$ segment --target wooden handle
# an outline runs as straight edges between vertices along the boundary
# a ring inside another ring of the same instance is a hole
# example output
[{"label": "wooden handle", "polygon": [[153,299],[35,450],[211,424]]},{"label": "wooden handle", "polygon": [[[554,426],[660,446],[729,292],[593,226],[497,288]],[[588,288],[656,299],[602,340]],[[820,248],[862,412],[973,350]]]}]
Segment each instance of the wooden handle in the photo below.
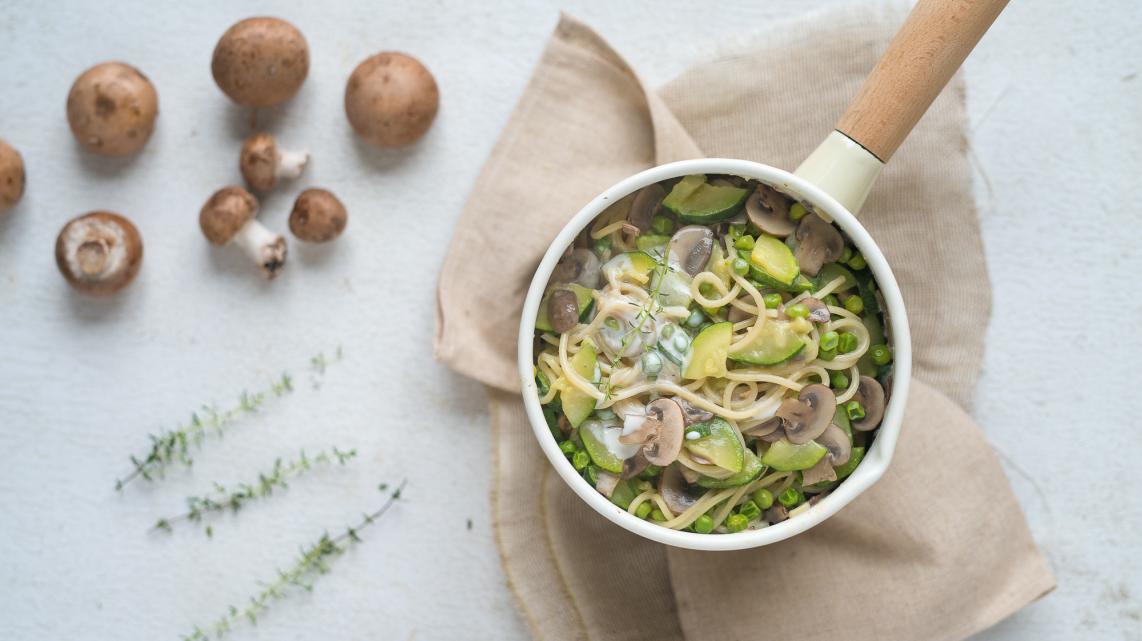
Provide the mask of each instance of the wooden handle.
[{"label": "wooden handle", "polygon": [[879,61],[837,124],[836,129],[862,146],[883,162],[887,162],[1005,6],[1008,0],[919,0]]}]

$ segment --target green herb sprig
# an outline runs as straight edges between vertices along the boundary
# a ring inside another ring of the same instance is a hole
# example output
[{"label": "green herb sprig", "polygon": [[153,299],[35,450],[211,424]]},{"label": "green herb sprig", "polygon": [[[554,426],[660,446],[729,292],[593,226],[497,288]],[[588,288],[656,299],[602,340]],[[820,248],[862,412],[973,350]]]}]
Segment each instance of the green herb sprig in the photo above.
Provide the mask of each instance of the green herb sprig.
[{"label": "green herb sprig", "polygon": [[[304,474],[315,466],[335,464],[344,466],[357,455],[357,451],[353,449],[345,451],[334,447],[311,458],[303,450],[296,459],[285,461],[280,458],[276,459],[271,470],[260,474],[255,483],[241,483],[234,490],[215,482],[213,494],[201,496],[190,496],[186,498],[187,511],[178,515],[159,519],[152,529],[169,532],[173,530],[173,525],[181,520],[201,525],[204,516],[229,511],[236,512],[249,502],[269,497],[276,489],[288,489],[288,481]],[[205,526],[206,535],[213,536],[213,530],[211,526]]]},{"label": "green herb sprig", "polygon": [[[262,588],[257,594],[250,597],[245,607],[230,606],[227,613],[205,629],[196,626],[191,634],[182,636],[183,641],[205,641],[222,638],[244,619],[254,626],[273,601],[285,598],[294,588],[308,592],[313,590],[315,580],[320,576],[329,572],[329,562],[346,551],[349,544],[362,542],[360,532],[378,521],[401,496],[407,480],[390,493],[385,503],[376,511],[363,515],[362,520],[334,537],[325,533],[315,542],[301,550],[292,567],[287,570],[278,570],[276,578],[272,582],[262,584]],[[388,486],[382,485],[380,489],[385,492]]]}]

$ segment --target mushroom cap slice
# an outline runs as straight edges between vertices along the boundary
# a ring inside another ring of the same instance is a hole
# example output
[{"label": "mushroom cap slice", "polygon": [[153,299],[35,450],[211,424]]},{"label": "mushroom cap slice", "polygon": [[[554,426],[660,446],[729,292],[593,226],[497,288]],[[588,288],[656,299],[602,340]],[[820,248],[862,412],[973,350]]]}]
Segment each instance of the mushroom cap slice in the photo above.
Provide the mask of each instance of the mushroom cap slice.
[{"label": "mushroom cap slice", "polygon": [[[782,428],[784,421],[781,417],[776,415],[766,419],[760,423],[741,431],[745,436],[762,437],[777,433],[783,436],[784,432]],[[788,401],[799,402],[793,399],[785,399]]]},{"label": "mushroom cap slice", "polygon": [[789,516],[788,508],[779,503],[776,502],[764,512],[763,517],[766,521],[772,524],[786,520]]},{"label": "mushroom cap slice", "polygon": [[840,466],[848,462],[851,456],[852,444],[850,437],[841,428],[834,424],[830,424],[828,428],[814,440],[829,451],[822,461],[827,461],[832,466]]},{"label": "mushroom cap slice", "polygon": [[643,418],[634,415],[625,416],[623,433],[618,439],[620,443],[644,445],[655,439],[662,428],[662,424],[654,415]]},{"label": "mushroom cap slice", "polygon": [[568,289],[556,289],[552,293],[548,302],[548,314],[553,330],[561,334],[569,331],[577,325],[580,313],[576,295]]},{"label": "mushroom cap slice", "polygon": [[681,407],[672,399],[663,397],[651,402],[647,407],[647,413],[651,418],[657,420],[661,424],[654,438],[645,445],[643,449],[649,462],[656,465],[664,467],[670,464],[676,460],[683,444],[685,423]]},{"label": "mushroom cap slice", "polygon": [[72,219],[62,229],[57,238],[55,249],[55,258],[60,272],[72,287],[84,293],[98,295],[106,295],[116,292],[130,284],[138,273],[143,258],[143,247],[141,237],[137,229],[130,220],[115,213],[104,211],[96,211]]},{"label": "mushroom cap slice", "polygon": [[597,288],[601,281],[601,262],[594,252],[586,248],[571,248],[559,260],[552,274],[551,281],[558,283],[575,283],[591,289]]},{"label": "mushroom cap slice", "polygon": [[864,409],[865,415],[862,419],[851,421],[852,428],[861,431],[871,431],[879,426],[883,418],[886,402],[886,397],[884,389],[876,379],[868,376],[861,376],[853,399],[859,402]]},{"label": "mushroom cap slice", "polygon": [[672,512],[677,515],[694,505],[701,496],[701,493],[697,492],[686,482],[679,464],[667,466],[660,476],[658,487],[659,493]]},{"label": "mushroom cap slice", "polygon": [[334,240],[343,232],[347,223],[347,211],[344,205],[334,194],[325,189],[309,188],[298,195],[289,218],[289,228],[294,235],[302,241],[319,243]]},{"label": "mushroom cap slice", "polygon": [[215,82],[225,95],[238,104],[251,107],[264,107],[278,104],[292,97],[300,88],[307,76],[309,68],[309,52],[307,43],[301,32],[291,23],[272,17],[254,17],[240,21],[229,28],[218,41],[213,53],[211,71]]},{"label": "mushroom cap slice", "polygon": [[259,204],[256,198],[242,187],[228,186],[215,192],[200,211],[200,227],[205,237],[213,244],[221,246],[229,243],[244,225],[257,214]]},{"label": "mushroom cap slice", "polygon": [[784,238],[795,231],[797,225],[791,219],[789,215],[790,203],[787,197],[768,185],[759,184],[746,200],[745,209],[750,221],[764,232],[775,237]]},{"label": "mushroom cap slice", "polygon": [[789,398],[785,399],[779,407],[776,414],[784,421],[785,434],[789,441],[795,444],[804,444],[822,434],[831,423],[836,407],[836,397],[831,389],[821,384],[812,384],[804,387],[796,400]]},{"label": "mushroom cap slice", "polygon": [[681,270],[692,277],[703,271],[710,258],[713,249],[714,237],[713,231],[706,226],[696,225],[688,225],[677,230],[669,242],[668,256],[670,261],[677,264]]},{"label": "mushroom cap slice", "polygon": [[79,76],[71,87],[67,100],[67,115],[70,128],[77,142],[91,152],[111,156],[125,156],[139,151],[147,142],[153,132],[158,112],[158,95],[152,83],[136,68],[122,62],[107,62],[92,67]]},{"label": "mushroom cap slice", "polygon": [[12,208],[21,199],[24,192],[26,181],[25,166],[22,157],[18,151],[0,138],[0,214]]},{"label": "mushroom cap slice", "polygon": [[643,188],[636,193],[627,216],[627,221],[634,226],[642,233],[650,230],[653,217],[660,208],[662,200],[666,197],[666,190],[658,182]]},{"label": "mushroom cap slice", "polygon": [[813,322],[820,323],[825,323],[831,320],[831,314],[828,309],[826,304],[822,301],[816,298],[811,297],[807,297],[799,301],[799,302],[805,305],[809,311],[808,319]]},{"label": "mushroom cap slice", "polygon": [[605,471],[598,471],[595,488],[608,499],[611,498],[620,480],[618,476]]},{"label": "mushroom cap slice", "polygon": [[686,400],[677,396],[674,400],[682,410],[686,426],[711,420],[714,416],[713,413],[698,407]]},{"label": "mushroom cap slice", "polygon": [[802,482],[803,486],[807,486],[814,485],[818,483],[834,481],[838,478],[833,465],[826,457],[819,461],[812,467],[802,471]]},{"label": "mushroom cap slice", "polygon": [[409,145],[420,139],[432,125],[439,107],[439,91],[433,75],[419,60],[405,54],[396,52],[382,52],[366,59],[355,68],[347,82],[344,100],[346,114],[354,131],[365,140],[373,145],[385,148]]},{"label": "mushroom cap slice", "polygon": [[832,225],[813,212],[803,217],[796,231],[797,248],[794,252],[801,272],[810,276],[816,276],[824,264],[836,261],[840,257],[844,247],[844,241],[839,231]]},{"label": "mushroom cap slice", "polygon": [[621,479],[625,480],[633,478],[637,476],[645,470],[650,464],[642,450],[639,450],[635,455],[624,460],[621,475]]}]

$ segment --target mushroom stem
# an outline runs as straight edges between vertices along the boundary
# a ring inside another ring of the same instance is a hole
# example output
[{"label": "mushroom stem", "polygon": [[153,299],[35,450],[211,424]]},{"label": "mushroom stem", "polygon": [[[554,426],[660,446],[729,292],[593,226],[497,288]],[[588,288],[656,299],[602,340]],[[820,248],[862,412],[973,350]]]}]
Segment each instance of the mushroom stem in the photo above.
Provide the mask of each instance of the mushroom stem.
[{"label": "mushroom stem", "polygon": [[267,278],[274,278],[284,265],[287,251],[284,237],[269,230],[252,217],[239,230],[232,240],[236,244],[260,267]]},{"label": "mushroom stem", "polygon": [[280,178],[293,179],[300,176],[308,162],[310,157],[309,152],[284,150],[279,148],[279,160],[278,167],[275,173]]}]

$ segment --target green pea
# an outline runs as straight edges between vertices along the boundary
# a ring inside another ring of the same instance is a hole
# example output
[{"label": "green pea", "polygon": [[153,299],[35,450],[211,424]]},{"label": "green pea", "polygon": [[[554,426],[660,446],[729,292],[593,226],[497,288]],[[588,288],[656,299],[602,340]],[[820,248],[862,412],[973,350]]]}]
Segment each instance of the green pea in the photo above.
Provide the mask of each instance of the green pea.
[{"label": "green pea", "polygon": [[789,215],[792,221],[800,221],[808,212],[804,205],[798,202],[791,206]]},{"label": "green pea", "polygon": [[818,353],[818,358],[825,361],[830,361],[834,360],[837,354],[836,350],[828,350],[820,349]]},{"label": "green pea", "polygon": [[839,341],[837,348],[839,353],[844,354],[850,353],[856,349],[858,344],[858,338],[853,334],[846,332],[840,334]]},{"label": "green pea", "polygon": [[854,314],[860,314],[864,309],[864,303],[862,298],[857,295],[852,295],[844,300],[844,308]]},{"label": "green pea", "polygon": [[778,501],[787,508],[792,508],[799,504],[803,501],[804,497],[800,491],[794,487],[790,487],[781,492],[781,493],[778,497]]},{"label": "green pea", "polygon": [[755,239],[753,236],[743,235],[735,240],[734,244],[735,248],[745,251],[749,251],[753,249],[755,245]]},{"label": "green pea", "polygon": [[597,254],[602,255],[611,249],[612,243],[611,237],[608,236],[595,240],[592,245],[593,250]]},{"label": "green pea", "polygon": [[740,532],[744,530],[748,527],[749,522],[747,518],[740,514],[731,514],[726,520],[725,524],[728,531],[732,533]]},{"label": "green pea", "polygon": [[836,295],[830,294],[823,299],[823,303],[828,306],[838,307],[842,306]]},{"label": "green pea", "polygon": [[636,508],[635,515],[641,519],[645,519],[650,514],[652,510],[652,506],[649,501],[645,501]]},{"label": "green pea", "polygon": [[577,450],[572,458],[572,462],[573,466],[577,471],[581,471],[588,466],[590,462],[590,458],[588,454],[585,450]]},{"label": "green pea", "polygon": [[659,522],[664,522],[667,520],[663,512],[659,509],[656,508],[652,510],[651,516],[652,520]]},{"label": "green pea", "polygon": [[663,235],[669,235],[673,233],[675,229],[675,223],[670,217],[659,215],[653,218],[651,222],[651,229],[656,233]]},{"label": "green pea", "polygon": [[599,468],[594,465],[588,465],[584,472],[584,476],[592,486],[597,485],[598,480]]},{"label": "green pea", "polygon": [[829,351],[837,349],[839,341],[839,334],[835,331],[828,331],[823,334],[821,334],[819,342],[820,349]]},{"label": "green pea", "polygon": [[753,500],[748,500],[739,507],[739,513],[747,518],[747,519],[752,521],[760,516],[762,510]]},{"label": "green pea", "polygon": [[655,351],[647,351],[641,358],[641,366],[644,373],[648,376],[657,376],[662,370],[663,364],[661,355]]},{"label": "green pea", "polygon": [[886,365],[892,361],[892,356],[891,352],[887,346],[883,344],[878,344],[870,347],[870,357],[874,364],[882,366]]},{"label": "green pea", "polygon": [[718,295],[717,291],[712,284],[707,282],[702,284],[699,288],[699,292],[706,298],[712,298]]},{"label": "green pea", "polygon": [[707,534],[713,530],[713,520],[709,515],[703,514],[696,519],[693,524],[693,528],[696,533]]},{"label": "green pea", "polygon": [[765,294],[763,297],[764,303],[767,309],[776,309],[782,305],[783,301],[781,294],[777,292]]},{"label": "green pea", "polygon": [[845,410],[846,414],[850,420],[855,421],[862,419],[866,416],[865,410],[859,401],[852,400],[845,404]]},{"label": "green pea", "polygon": [[562,441],[559,446],[562,453],[567,456],[571,456],[579,449],[574,442],[570,440]]},{"label": "green pea", "polygon": [[848,388],[850,383],[850,379],[844,371],[840,370],[835,370],[830,373],[830,386],[835,389],[839,390]]},{"label": "green pea", "polygon": [[854,270],[862,270],[867,267],[867,263],[863,255],[857,252],[852,257],[846,264]]},{"label": "green pea", "polygon": [[753,501],[763,510],[770,508],[774,501],[774,497],[771,491],[765,488],[761,488],[753,492]]},{"label": "green pea", "polygon": [[810,312],[807,306],[801,303],[797,303],[785,308],[785,314],[791,318],[807,318]]},{"label": "green pea", "polygon": [[736,274],[742,276],[746,275],[749,270],[749,265],[747,261],[740,257],[733,260],[732,265],[732,271]]}]

